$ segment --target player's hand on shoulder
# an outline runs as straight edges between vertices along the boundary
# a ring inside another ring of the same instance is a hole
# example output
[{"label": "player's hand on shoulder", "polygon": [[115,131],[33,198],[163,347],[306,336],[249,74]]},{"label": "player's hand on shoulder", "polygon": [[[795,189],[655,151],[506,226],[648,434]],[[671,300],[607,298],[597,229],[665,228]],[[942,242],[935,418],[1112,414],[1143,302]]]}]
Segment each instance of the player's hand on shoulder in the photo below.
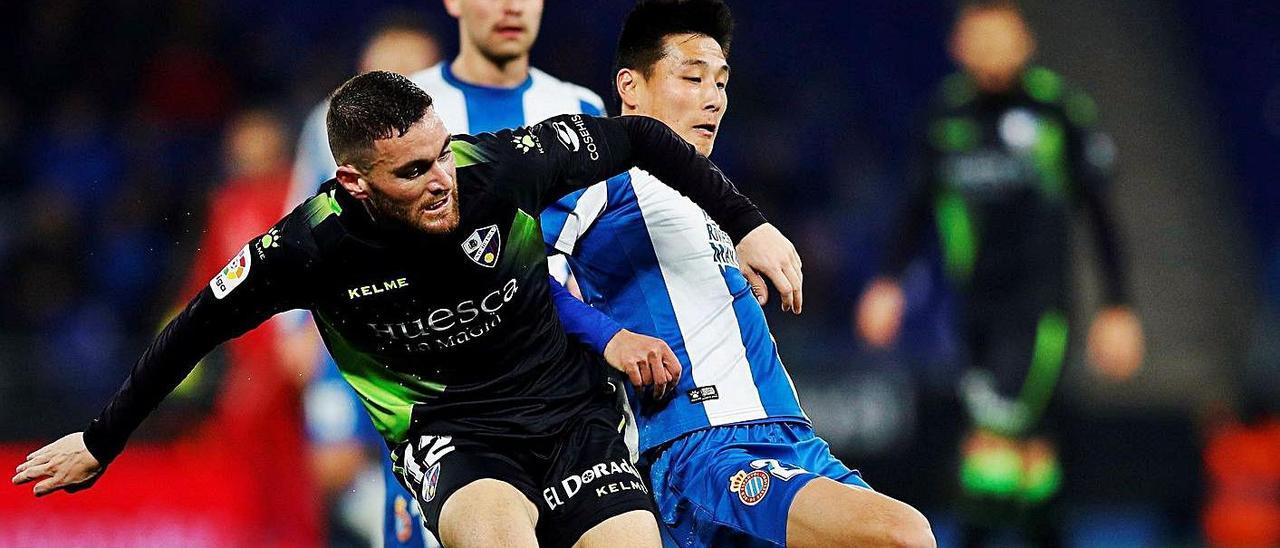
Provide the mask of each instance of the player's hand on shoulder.
[{"label": "player's hand on shoulder", "polygon": [[800,314],[802,310],[802,285],[803,281],[802,262],[793,244],[773,225],[766,223],[757,227],[750,232],[738,243],[736,248],[740,269],[750,285],[759,303],[763,306],[768,302],[768,290],[765,284],[764,277],[768,279],[780,293],[782,310]]},{"label": "player's hand on shoulder", "polygon": [[603,355],[610,366],[625,374],[638,391],[652,385],[655,398],[660,399],[673,392],[681,376],[681,364],[664,340],[621,329],[607,344]]},{"label": "player's hand on shoulder", "polygon": [[75,492],[90,487],[101,474],[102,467],[98,460],[89,452],[83,440],[83,433],[75,432],[47,445],[27,456],[26,460],[17,467],[15,475],[12,479],[14,486],[45,478],[34,486],[33,493],[38,497],[60,490]]}]

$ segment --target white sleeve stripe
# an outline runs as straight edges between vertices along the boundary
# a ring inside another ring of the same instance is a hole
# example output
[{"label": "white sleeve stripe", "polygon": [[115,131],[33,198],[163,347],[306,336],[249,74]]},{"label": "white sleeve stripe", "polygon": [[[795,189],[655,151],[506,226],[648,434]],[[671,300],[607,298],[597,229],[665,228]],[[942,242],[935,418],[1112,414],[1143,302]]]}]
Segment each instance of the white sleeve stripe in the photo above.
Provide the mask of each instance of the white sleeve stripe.
[{"label": "white sleeve stripe", "polygon": [[591,104],[602,111],[605,111],[603,99],[595,93],[589,89],[581,86],[576,86],[579,93],[580,100],[590,104]]},{"label": "white sleeve stripe", "polygon": [[550,275],[563,285],[567,284],[569,278],[571,274],[566,257],[561,254],[555,254],[547,257],[547,264]]},{"label": "white sleeve stripe", "polygon": [[582,194],[573,210],[566,219],[563,227],[555,244],[555,248],[559,251],[566,254],[573,254],[578,239],[588,230],[603,211],[607,205],[607,182],[600,182],[590,187]]}]

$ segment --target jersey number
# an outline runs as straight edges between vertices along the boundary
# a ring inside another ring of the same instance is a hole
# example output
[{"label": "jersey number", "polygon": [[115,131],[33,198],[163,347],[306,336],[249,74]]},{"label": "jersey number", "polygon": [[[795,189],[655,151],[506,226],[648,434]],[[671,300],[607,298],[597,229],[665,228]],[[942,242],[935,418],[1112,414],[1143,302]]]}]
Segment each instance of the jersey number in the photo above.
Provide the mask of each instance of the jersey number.
[{"label": "jersey number", "polygon": [[774,476],[784,481],[788,481],[798,475],[809,472],[805,469],[796,467],[792,468],[782,465],[777,459],[760,459],[750,462],[751,467],[755,469],[765,469]]},{"label": "jersey number", "polygon": [[423,499],[428,500],[433,497],[428,497],[426,492],[428,488],[434,490],[434,486],[424,483],[425,469],[429,469],[440,461],[440,459],[449,453],[454,451],[456,447],[450,445],[452,436],[422,436],[417,445],[418,450],[427,449],[420,464],[414,457],[414,447],[413,443],[406,445],[404,451],[405,471],[414,484],[420,486],[423,491]]}]

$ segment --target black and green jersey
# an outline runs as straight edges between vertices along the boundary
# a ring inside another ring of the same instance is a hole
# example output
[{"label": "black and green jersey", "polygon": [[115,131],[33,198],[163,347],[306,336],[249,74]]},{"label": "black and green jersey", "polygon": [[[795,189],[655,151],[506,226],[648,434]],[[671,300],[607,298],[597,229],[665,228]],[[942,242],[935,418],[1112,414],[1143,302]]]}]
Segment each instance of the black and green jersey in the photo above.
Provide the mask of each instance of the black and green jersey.
[{"label": "black and green jersey", "polygon": [[132,430],[209,350],[287,309],[310,309],[332,356],[389,444],[398,444],[412,432],[514,438],[553,435],[586,405],[599,386],[602,364],[584,346],[568,342],[553,307],[538,216],[543,208],[565,194],[638,165],[667,181],[681,181],[679,190],[704,207],[737,240],[765,220],[712,164],[658,121],[642,117],[602,118],[567,114],[530,127],[474,136],[454,136],[451,147],[456,160],[460,224],[450,235],[431,235],[379,222],[364,205],[331,181],[263,235],[250,242],[152,343],[118,393],[86,432],[85,441],[94,455],[105,463],[118,454]]},{"label": "black and green jersey", "polygon": [[1071,88],[1058,75],[1043,67],[1030,67],[1010,91],[1000,94],[982,93],[966,74],[951,75],[944,83],[920,139],[906,219],[886,262],[890,275],[900,275],[931,225],[937,228],[947,274],[965,296],[985,300],[1032,293],[1055,303],[1068,287],[1071,213],[1080,207],[1090,215],[1103,265],[1106,299],[1114,304],[1125,300],[1123,273],[1105,197],[1114,148],[1108,138],[1094,128],[1098,109],[1088,96]]}]

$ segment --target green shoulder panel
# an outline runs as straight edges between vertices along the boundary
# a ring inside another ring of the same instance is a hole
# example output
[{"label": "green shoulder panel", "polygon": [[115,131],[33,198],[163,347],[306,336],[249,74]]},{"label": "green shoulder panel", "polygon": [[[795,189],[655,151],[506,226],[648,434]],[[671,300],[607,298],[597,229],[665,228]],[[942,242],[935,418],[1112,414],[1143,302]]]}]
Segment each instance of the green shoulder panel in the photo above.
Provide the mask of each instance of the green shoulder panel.
[{"label": "green shoulder panel", "polygon": [[962,151],[972,149],[979,143],[981,136],[981,129],[977,122],[968,117],[950,116],[934,121],[929,130],[929,137],[934,147],[940,150],[950,152]]},{"label": "green shoulder panel", "polygon": [[1064,104],[1065,112],[1069,121],[1077,126],[1086,127],[1091,127],[1096,124],[1098,117],[1098,110],[1096,102],[1088,95],[1080,91],[1072,90],[1068,94]]},{"label": "green shoulder panel", "polygon": [[456,167],[461,168],[477,164],[490,162],[493,159],[480,147],[473,143],[457,139],[453,139],[450,143],[451,150],[455,156]]},{"label": "green shoulder panel", "polygon": [[1024,89],[1030,96],[1038,101],[1046,103],[1056,103],[1061,99],[1063,91],[1063,80],[1058,74],[1046,68],[1034,65],[1026,70],[1022,79]]},{"label": "green shoulder panel", "polygon": [[330,216],[337,216],[342,214],[342,208],[336,198],[336,192],[339,190],[335,188],[327,193],[318,194],[309,199],[305,204],[305,210],[309,226],[314,227]]},{"label": "green shoulder panel", "polygon": [[1032,98],[1043,103],[1060,105],[1071,124],[1087,127],[1092,126],[1096,123],[1098,115],[1097,105],[1090,96],[1067,82],[1058,74],[1044,67],[1033,66],[1024,73],[1023,80],[1024,89]]}]

